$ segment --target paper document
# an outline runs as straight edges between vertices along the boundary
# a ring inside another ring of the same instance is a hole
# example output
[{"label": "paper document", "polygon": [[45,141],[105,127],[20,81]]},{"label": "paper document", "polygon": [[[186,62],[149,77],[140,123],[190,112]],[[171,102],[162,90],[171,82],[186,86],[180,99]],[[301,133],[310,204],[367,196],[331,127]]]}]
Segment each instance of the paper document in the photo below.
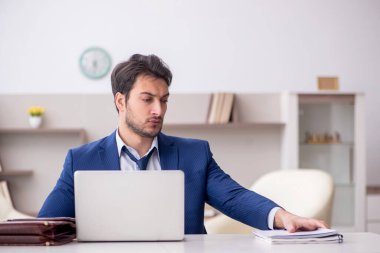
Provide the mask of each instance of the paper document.
[{"label": "paper document", "polygon": [[306,231],[290,233],[285,230],[253,230],[254,235],[269,242],[276,244],[285,244],[290,243],[288,244],[301,243],[343,243],[343,236],[335,230],[329,229],[324,229],[320,228],[320,229],[312,231]]}]

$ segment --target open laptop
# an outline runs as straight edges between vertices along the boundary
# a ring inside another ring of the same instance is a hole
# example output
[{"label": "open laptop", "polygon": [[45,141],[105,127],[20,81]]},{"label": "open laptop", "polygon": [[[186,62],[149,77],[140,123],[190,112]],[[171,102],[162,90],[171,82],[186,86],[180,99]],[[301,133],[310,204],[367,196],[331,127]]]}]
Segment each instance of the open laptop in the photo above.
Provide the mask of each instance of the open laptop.
[{"label": "open laptop", "polygon": [[182,240],[184,236],[184,175],[182,171],[175,170],[165,171],[76,171],[74,175],[75,206],[78,241],[167,241]]}]

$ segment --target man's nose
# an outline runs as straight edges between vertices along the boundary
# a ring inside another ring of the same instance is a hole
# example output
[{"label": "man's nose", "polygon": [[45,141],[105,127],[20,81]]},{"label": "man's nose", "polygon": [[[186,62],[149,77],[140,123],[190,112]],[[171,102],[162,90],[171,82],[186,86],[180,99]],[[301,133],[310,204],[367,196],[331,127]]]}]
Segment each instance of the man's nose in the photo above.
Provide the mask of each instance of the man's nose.
[{"label": "man's nose", "polygon": [[153,104],[152,112],[150,112],[154,115],[158,116],[162,116],[163,109],[161,104],[160,101],[155,101],[154,106]]}]

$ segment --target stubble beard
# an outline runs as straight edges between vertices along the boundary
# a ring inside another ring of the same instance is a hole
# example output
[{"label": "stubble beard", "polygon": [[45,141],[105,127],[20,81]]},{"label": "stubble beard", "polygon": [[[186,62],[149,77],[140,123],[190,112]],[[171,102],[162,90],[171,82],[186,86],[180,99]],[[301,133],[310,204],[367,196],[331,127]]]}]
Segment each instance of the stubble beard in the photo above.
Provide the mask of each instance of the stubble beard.
[{"label": "stubble beard", "polygon": [[147,131],[146,131],[141,127],[136,124],[127,114],[125,122],[126,122],[126,124],[133,132],[142,137],[149,138],[153,138],[155,137],[161,132],[162,128],[162,122],[160,128],[156,131],[151,132]]}]

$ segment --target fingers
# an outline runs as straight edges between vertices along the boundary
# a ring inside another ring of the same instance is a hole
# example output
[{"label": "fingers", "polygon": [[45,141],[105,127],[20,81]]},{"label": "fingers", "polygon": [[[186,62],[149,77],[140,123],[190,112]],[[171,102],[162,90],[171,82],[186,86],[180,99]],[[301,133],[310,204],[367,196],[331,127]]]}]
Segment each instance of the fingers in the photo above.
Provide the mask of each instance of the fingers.
[{"label": "fingers", "polygon": [[292,217],[292,218],[288,220],[285,224],[285,228],[288,232],[292,233],[298,231],[311,231],[315,230],[319,228],[327,228],[327,226],[325,222],[320,220],[306,218],[295,216]]},{"label": "fingers", "polygon": [[326,223],[324,221],[313,219],[301,217],[288,212],[282,209],[281,209],[277,211],[275,218],[275,227],[278,228],[285,228],[288,232],[292,233],[298,231],[310,231],[315,230],[319,228],[326,228],[328,227]]},{"label": "fingers", "polygon": [[327,228],[326,222],[314,219],[299,219],[297,220],[296,221],[296,231],[310,231],[315,230],[319,228]]},{"label": "fingers", "polygon": [[293,233],[297,231],[297,228],[292,224],[290,224],[290,226],[289,224],[287,228],[286,226],[286,230],[291,233]]},{"label": "fingers", "polygon": [[316,222],[317,227],[320,228],[328,228],[328,226],[326,222],[321,220],[315,220]]},{"label": "fingers", "polygon": [[329,228],[328,224],[324,221],[322,220],[318,220],[318,221],[320,224],[320,228]]}]

